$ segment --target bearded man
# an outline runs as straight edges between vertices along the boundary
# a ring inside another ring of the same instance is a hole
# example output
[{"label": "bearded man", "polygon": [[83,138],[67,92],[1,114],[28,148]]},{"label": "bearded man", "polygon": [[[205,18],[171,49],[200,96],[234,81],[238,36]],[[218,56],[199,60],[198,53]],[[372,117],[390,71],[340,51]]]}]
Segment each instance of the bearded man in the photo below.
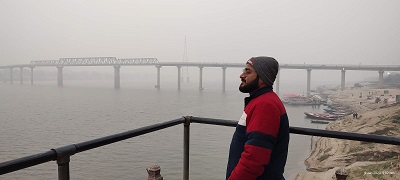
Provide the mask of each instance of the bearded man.
[{"label": "bearded man", "polygon": [[250,96],[245,98],[245,104],[244,111],[240,119],[233,135],[230,147],[228,164],[227,167],[226,179],[233,180],[252,180],[265,179],[282,180],[288,152],[289,134],[289,126],[288,117],[284,106],[277,94],[273,91],[272,87],[277,75],[279,68],[279,64],[273,57],[254,57],[248,60],[242,74],[240,75],[241,83],[238,89],[244,93],[249,93]]}]

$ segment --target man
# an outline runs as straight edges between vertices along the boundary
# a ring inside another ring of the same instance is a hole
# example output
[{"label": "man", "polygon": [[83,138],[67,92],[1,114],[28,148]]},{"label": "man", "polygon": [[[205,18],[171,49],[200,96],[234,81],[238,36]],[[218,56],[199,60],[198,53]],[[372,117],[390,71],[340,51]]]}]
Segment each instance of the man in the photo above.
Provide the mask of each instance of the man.
[{"label": "man", "polygon": [[289,138],[289,126],[288,119],[284,105],[276,94],[272,91],[272,87],[279,69],[279,64],[274,58],[268,57],[254,57],[247,61],[245,68],[240,76],[242,82],[239,87],[240,92],[251,94],[245,98],[245,106],[244,111],[238,123],[231,142],[227,170],[226,179],[233,180],[272,179],[284,180],[283,173],[287,158]]}]

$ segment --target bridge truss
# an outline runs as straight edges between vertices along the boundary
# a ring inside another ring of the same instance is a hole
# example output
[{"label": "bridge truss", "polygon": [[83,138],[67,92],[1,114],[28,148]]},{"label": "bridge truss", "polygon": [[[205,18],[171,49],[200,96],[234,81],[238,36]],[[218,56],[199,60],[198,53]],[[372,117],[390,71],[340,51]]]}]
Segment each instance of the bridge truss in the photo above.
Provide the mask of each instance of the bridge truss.
[{"label": "bridge truss", "polygon": [[61,58],[58,60],[49,60],[31,61],[30,65],[35,66],[85,66],[104,65],[149,65],[158,64],[159,62],[157,58],[134,58],[118,59],[114,57],[88,57],[84,58]]}]

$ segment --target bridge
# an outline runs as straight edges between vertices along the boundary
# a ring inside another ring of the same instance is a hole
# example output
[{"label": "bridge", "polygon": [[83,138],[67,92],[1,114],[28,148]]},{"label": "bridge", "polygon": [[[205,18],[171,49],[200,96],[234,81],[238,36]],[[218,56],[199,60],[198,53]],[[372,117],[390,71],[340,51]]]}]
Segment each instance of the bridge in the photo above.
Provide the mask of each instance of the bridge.
[{"label": "bridge", "polygon": [[[87,57],[83,58],[61,58],[58,60],[44,60],[32,61],[28,64],[20,64],[16,65],[0,66],[0,69],[9,70],[10,83],[13,84],[13,68],[20,68],[20,83],[23,84],[23,76],[22,72],[23,68],[31,68],[31,84],[33,84],[33,69],[36,67],[57,67],[57,85],[63,86],[63,67],[68,66],[114,66],[114,88],[120,88],[120,70],[121,66],[155,66],[157,69],[157,83],[154,87],[160,89],[160,69],[164,66],[174,66],[178,68],[178,90],[181,86],[181,67],[199,67],[200,78],[199,79],[199,90],[203,90],[202,81],[203,67],[218,67],[222,68],[222,90],[225,91],[226,68],[243,68],[245,63],[212,63],[190,62],[159,62],[157,58],[134,58],[118,59],[115,57]],[[345,74],[347,70],[366,71],[377,71],[379,76],[379,87],[383,89],[383,75],[385,71],[400,71],[400,65],[395,66],[361,65],[343,65],[307,64],[280,64],[280,69],[275,84],[277,93],[279,93],[279,77],[281,69],[303,69],[307,71],[307,95],[310,96],[311,78],[311,70],[341,70],[341,89],[345,90]]]}]

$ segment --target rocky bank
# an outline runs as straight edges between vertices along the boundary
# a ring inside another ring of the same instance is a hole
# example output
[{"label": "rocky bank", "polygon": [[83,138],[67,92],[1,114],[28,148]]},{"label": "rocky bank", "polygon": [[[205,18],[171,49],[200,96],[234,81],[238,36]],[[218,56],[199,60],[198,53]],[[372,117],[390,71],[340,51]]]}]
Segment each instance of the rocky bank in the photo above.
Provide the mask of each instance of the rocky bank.
[{"label": "rocky bank", "polygon": [[[295,180],[308,180],[313,179],[317,180],[336,179],[335,174],[336,170],[344,168],[349,175],[347,179],[400,179],[400,146],[364,142],[329,138],[315,138],[314,146],[310,155],[306,160],[307,171],[298,174]],[[351,108],[353,111],[358,113],[358,118],[356,119],[349,115],[330,123],[326,129],[335,131],[352,132],[366,134],[372,134],[390,136],[400,138],[400,103],[394,103],[396,95],[400,95],[400,89],[376,89],[373,87],[363,87],[359,88],[354,88],[338,92],[333,92],[329,93],[329,98],[345,107]],[[380,98],[381,102],[376,102],[376,97]],[[387,98],[387,103],[383,102]]]}]

